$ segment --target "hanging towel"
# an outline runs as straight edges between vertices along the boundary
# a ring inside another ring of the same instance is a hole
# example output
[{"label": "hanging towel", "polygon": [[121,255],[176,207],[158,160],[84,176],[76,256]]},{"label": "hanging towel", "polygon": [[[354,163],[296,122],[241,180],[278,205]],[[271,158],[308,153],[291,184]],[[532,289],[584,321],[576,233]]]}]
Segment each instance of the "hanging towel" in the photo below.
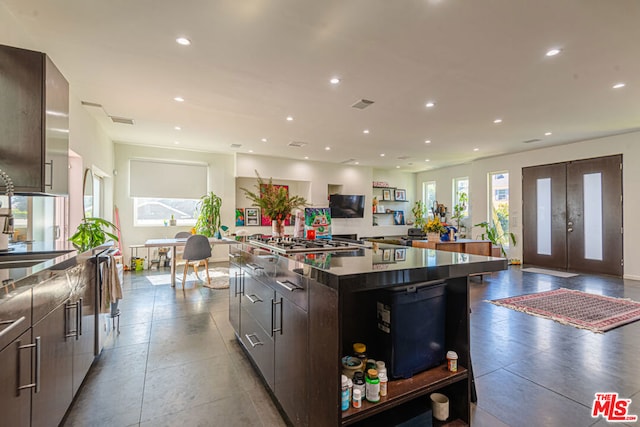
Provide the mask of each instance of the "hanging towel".
[{"label": "hanging towel", "polygon": [[110,255],[108,260],[103,264],[102,271],[103,284],[102,289],[102,311],[108,310],[112,304],[117,304],[118,300],[122,299],[123,295],[117,265],[113,255]]}]

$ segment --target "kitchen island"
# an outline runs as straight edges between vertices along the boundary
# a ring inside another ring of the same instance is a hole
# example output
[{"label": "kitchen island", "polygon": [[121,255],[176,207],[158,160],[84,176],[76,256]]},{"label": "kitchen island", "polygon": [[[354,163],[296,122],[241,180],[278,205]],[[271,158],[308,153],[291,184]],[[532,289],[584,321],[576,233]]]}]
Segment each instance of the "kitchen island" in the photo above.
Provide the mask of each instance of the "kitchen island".
[{"label": "kitchen island", "polygon": [[[469,316],[468,276],[475,273],[507,269],[506,259],[383,244],[318,252],[313,249],[288,252],[249,242],[230,248],[230,303],[229,318],[239,341],[282,411],[294,426],[336,426],[379,422],[379,418],[393,413],[435,391],[446,394],[450,400],[451,420],[464,425],[470,423]],[[445,282],[446,304],[444,333],[446,349],[458,352],[460,366],[457,372],[448,372],[445,362],[409,378],[389,381],[388,395],[375,404],[367,402],[359,409],[340,410],[340,393],[341,357],[352,354],[352,343],[358,342],[368,343],[367,356],[376,359],[383,351],[377,344],[376,302],[380,291],[436,281]]]}]

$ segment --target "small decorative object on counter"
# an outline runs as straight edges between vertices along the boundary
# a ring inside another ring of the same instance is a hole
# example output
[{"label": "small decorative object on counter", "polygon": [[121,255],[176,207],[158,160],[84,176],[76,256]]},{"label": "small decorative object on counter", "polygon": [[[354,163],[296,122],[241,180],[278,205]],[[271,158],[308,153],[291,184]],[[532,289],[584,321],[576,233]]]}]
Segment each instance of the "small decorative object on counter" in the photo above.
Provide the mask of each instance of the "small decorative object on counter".
[{"label": "small decorative object on counter", "polygon": [[353,379],[354,373],[358,371],[362,372],[363,368],[362,361],[354,356],[345,356],[341,359],[343,368],[342,373],[350,379]]},{"label": "small decorative object on counter", "polygon": [[458,360],[458,356],[456,352],[454,351],[448,351],[446,355],[446,356],[448,363],[448,370],[451,372],[457,372],[458,368],[457,364]]},{"label": "small decorative object on counter", "polygon": [[353,407],[356,408],[361,408],[362,406],[362,394],[360,389],[354,388],[353,393]]},{"label": "small decorative object on counter", "polygon": [[349,409],[349,398],[348,379],[345,375],[341,375],[341,382],[342,386],[341,391],[341,407],[342,411],[345,411]]},{"label": "small decorative object on counter", "polygon": [[366,395],[366,386],[364,373],[360,371],[358,371],[354,373],[353,382],[353,391],[359,390],[360,392],[360,396],[363,397]]},{"label": "small decorative object on counter", "polygon": [[366,353],[366,345],[362,343],[355,343],[354,342],[353,347],[354,356],[361,360],[362,364],[362,369],[364,373],[366,365],[367,360]]},{"label": "small decorative object on counter", "polygon": [[383,373],[385,373],[386,375],[387,371],[386,366],[384,361],[376,361],[376,370],[378,371],[379,375]]},{"label": "small decorative object on counter", "polygon": [[387,376],[386,371],[384,372],[380,372],[378,375],[380,383],[380,396],[384,397],[385,396],[387,395],[387,390],[388,380]]},{"label": "small decorative object on counter", "polygon": [[380,399],[380,381],[378,377],[378,372],[374,369],[370,369],[367,371],[366,382],[366,399],[370,402],[377,403]]}]

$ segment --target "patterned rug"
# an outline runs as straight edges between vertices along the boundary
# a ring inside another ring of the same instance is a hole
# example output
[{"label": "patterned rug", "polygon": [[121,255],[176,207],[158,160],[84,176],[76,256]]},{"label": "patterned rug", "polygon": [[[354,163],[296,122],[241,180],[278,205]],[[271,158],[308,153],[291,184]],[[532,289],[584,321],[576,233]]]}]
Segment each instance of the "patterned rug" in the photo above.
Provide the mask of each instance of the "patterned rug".
[{"label": "patterned rug", "polygon": [[501,299],[486,302],[524,312],[533,315],[554,320],[558,322],[594,332],[601,333],[617,327],[640,319],[640,303],[627,299],[616,298],[582,292],[575,290],[561,288],[556,290]]}]

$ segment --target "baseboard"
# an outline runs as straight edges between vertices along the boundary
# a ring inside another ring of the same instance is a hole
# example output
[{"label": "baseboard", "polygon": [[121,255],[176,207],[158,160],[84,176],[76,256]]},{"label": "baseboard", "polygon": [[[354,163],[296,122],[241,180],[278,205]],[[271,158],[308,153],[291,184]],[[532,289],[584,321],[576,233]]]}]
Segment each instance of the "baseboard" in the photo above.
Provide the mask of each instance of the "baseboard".
[{"label": "baseboard", "polygon": [[624,274],[623,277],[623,279],[633,280],[637,280],[640,281],[640,275],[636,275]]}]

